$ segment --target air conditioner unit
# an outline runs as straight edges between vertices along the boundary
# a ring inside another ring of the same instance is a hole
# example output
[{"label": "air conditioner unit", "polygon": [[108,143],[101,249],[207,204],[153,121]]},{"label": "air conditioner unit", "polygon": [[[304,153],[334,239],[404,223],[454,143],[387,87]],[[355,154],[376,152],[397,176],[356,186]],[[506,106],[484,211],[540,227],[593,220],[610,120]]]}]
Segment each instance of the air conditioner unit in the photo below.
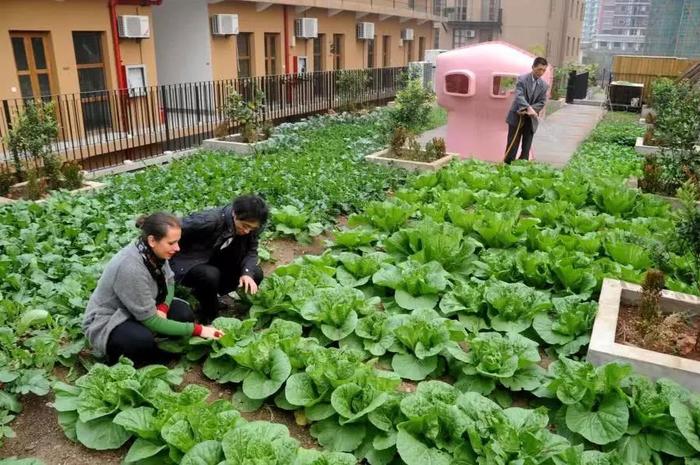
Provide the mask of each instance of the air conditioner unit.
[{"label": "air conditioner unit", "polygon": [[228,35],[235,35],[239,33],[238,15],[234,14],[218,14],[211,17],[211,29],[213,35],[227,36]]},{"label": "air conditioner unit", "polygon": [[406,28],[401,31],[401,39],[406,41],[410,41],[414,40],[414,30],[411,28]]},{"label": "air conditioner unit", "polygon": [[302,38],[318,38],[318,22],[317,18],[301,18],[295,20],[295,37]]},{"label": "air conditioner unit", "polygon": [[123,15],[118,17],[118,32],[120,38],[150,38],[150,33],[149,20],[148,16],[130,15]]},{"label": "air conditioner unit", "polygon": [[373,40],[375,33],[374,23],[370,22],[359,22],[357,25],[357,38],[363,40]]},{"label": "air conditioner unit", "polygon": [[474,30],[466,30],[466,37],[469,38],[475,38],[476,36],[476,31]]}]

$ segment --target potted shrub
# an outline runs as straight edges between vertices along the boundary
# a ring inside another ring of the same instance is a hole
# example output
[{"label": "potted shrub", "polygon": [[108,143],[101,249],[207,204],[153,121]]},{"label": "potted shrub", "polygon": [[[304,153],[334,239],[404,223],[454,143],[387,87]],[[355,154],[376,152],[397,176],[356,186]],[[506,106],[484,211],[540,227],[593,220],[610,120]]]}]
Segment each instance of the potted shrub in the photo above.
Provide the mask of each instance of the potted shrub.
[{"label": "potted shrub", "polygon": [[[203,147],[215,150],[219,150],[242,154],[255,154],[257,143],[270,137],[271,127],[264,124],[265,95],[259,88],[255,87],[252,92],[252,99],[248,100],[234,89],[230,88],[223,109],[227,122],[221,125],[217,130],[219,137],[203,141]],[[229,123],[240,127],[240,133],[227,136]]]},{"label": "potted shrub", "polygon": [[84,183],[80,166],[73,163],[62,163],[59,157],[51,151],[51,144],[57,139],[58,127],[53,102],[27,101],[6,137],[6,143],[13,157],[14,173],[4,173],[0,185],[0,195],[11,200],[18,199],[37,200],[45,196],[49,191],[59,189],[78,190],[102,186],[98,183]]}]

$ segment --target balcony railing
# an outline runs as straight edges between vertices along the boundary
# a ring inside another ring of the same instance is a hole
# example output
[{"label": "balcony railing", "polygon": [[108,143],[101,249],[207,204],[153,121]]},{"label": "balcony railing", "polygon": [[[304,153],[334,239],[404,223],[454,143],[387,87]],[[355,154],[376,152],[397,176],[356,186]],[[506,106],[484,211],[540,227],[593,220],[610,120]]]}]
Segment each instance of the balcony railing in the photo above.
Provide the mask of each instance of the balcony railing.
[{"label": "balcony railing", "polygon": [[[217,135],[237,132],[239,128],[231,125],[224,115],[223,106],[232,88],[248,99],[252,98],[257,88],[265,93],[264,120],[279,121],[359,104],[379,103],[393,98],[401,85],[405,67],[384,68],[303,73],[147,87],[127,90],[107,90],[99,92],[46,96],[43,100],[53,102],[59,126],[59,135],[49,148],[64,161],[77,161],[85,170],[94,170],[121,164],[125,159],[136,160],[157,156],[166,151],[182,150],[197,147],[203,140]],[[15,123],[23,108],[34,100],[13,99],[0,101],[0,170],[13,170],[13,159],[16,154],[24,164],[37,163],[24,153],[13,154],[6,145],[5,136]]]}]

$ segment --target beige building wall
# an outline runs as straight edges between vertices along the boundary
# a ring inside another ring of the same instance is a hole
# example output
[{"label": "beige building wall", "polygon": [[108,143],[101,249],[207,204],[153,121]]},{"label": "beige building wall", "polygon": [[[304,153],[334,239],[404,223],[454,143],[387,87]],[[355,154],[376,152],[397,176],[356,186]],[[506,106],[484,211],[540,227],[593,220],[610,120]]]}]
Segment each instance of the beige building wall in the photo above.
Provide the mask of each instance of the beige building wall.
[{"label": "beige building wall", "polygon": [[[260,2],[230,1],[208,4],[208,14],[227,13],[238,14],[240,31],[252,33],[252,67],[255,75],[265,75],[265,33],[277,33],[277,73],[293,72],[294,56],[307,56],[308,71],[314,70],[313,39],[294,39],[294,21],[299,17],[318,17],[319,33],[324,35],[323,70],[333,70],[333,57],[331,53],[333,34],[343,34],[342,68],[347,70],[367,67],[367,41],[356,39],[356,24],[361,21],[373,22],[375,26],[374,67],[382,67],[383,36],[390,36],[389,66],[404,66],[410,61],[419,60],[419,38],[423,38],[424,49],[432,49],[434,28],[429,9],[433,2],[425,0],[417,0],[416,8],[429,10],[421,17],[419,12],[412,18],[390,15],[392,0],[374,0],[377,4],[369,10],[366,3],[336,0],[327,2],[329,6],[345,6],[367,11],[360,13],[313,7],[305,10],[296,6],[317,3],[310,0],[297,0],[287,7],[287,27],[290,69],[286,71],[284,60],[284,4],[275,4],[263,9],[258,7]],[[108,1],[84,0],[0,0],[0,99],[21,98],[17,73],[10,36],[12,32],[41,32],[47,35],[47,53],[51,58],[51,91],[55,94],[79,93],[80,89],[72,33],[76,31],[100,31],[104,60],[106,89],[115,89],[118,84]],[[116,10],[118,15],[129,14],[148,15],[151,22],[151,37],[146,39],[120,39],[119,43],[122,65],[145,65],[148,86],[158,84],[155,43],[158,39],[153,32],[153,20],[150,7],[119,5]],[[211,36],[211,53],[212,79],[217,80],[238,77],[236,36],[221,37]],[[412,45],[399,39],[404,28],[414,28],[415,38]],[[200,26],[209,29],[209,23]]]},{"label": "beige building wall", "polygon": [[[486,2],[470,1],[466,3],[467,7],[463,14],[468,18],[461,25],[457,20],[462,19],[458,15],[448,16],[447,31],[441,28],[439,42],[440,48],[451,49],[455,46],[455,30],[462,28],[476,31],[475,37],[464,40],[465,45],[470,45],[491,40],[503,40],[535,54],[545,56],[554,66],[560,66],[566,63],[579,61],[584,9],[584,0],[501,0],[502,22],[500,29],[494,24],[479,28],[478,24],[485,16],[484,7]],[[447,7],[455,7],[459,4],[454,0],[448,0]]]},{"label": "beige building wall", "polygon": [[[298,11],[295,6],[287,6],[287,27],[289,54],[289,72],[293,72],[295,56],[307,56],[308,71],[314,70],[314,39],[294,38],[294,27],[296,18],[318,18],[319,40],[323,37],[321,70],[333,70],[332,46],[334,34],[342,34],[342,54],[341,65],[342,69],[355,69],[367,67],[367,41],[356,39],[356,26],[358,22],[373,22],[375,26],[375,34],[374,67],[382,67],[383,42],[382,37],[386,35],[390,36],[390,66],[404,66],[409,61],[418,61],[419,39],[423,38],[425,50],[431,48],[433,39],[433,25],[431,21],[411,19],[401,22],[397,16],[384,17],[376,14],[369,14],[359,17],[354,11],[344,11],[338,12],[322,8],[313,8],[303,11]],[[209,14],[238,14],[239,32],[252,34],[252,67],[255,75],[265,75],[265,33],[278,34],[277,48],[277,73],[285,73],[284,54],[284,6],[275,4],[259,12],[254,2],[237,2],[229,1],[209,5]],[[236,36],[228,37],[212,37],[212,67],[214,80],[235,78],[238,72]],[[414,36],[413,47],[400,40],[401,31],[406,28],[414,28]],[[409,47],[412,53],[409,60],[408,53]]]},{"label": "beige building wall", "polygon": [[583,23],[583,0],[530,0],[526,2],[519,0],[502,0],[503,20],[501,39],[536,54],[545,56],[554,66],[561,66],[570,62],[577,62],[579,58],[580,43]]},{"label": "beige building wall", "polygon": [[[52,93],[75,93],[80,92],[72,35],[73,31],[100,31],[104,58],[106,86],[113,89],[117,83],[117,78],[109,10],[106,1],[82,0],[70,0],[63,2],[51,0],[1,0],[0,5],[0,99],[21,98],[16,66],[10,36],[11,32],[41,32],[47,35],[49,47],[47,54],[52,62]],[[124,39],[120,40],[120,50],[123,64],[146,64],[148,84],[153,86],[158,82],[155,61],[154,36],[148,39],[136,40]],[[117,6],[117,14],[133,14],[150,15],[150,7],[126,6]]]}]

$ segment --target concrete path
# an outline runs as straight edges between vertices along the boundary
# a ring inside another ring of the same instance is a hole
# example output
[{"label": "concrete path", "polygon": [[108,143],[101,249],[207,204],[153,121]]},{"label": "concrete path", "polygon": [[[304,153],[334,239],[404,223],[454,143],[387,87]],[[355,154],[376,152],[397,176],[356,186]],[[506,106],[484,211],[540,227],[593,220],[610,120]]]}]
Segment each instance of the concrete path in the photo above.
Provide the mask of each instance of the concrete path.
[{"label": "concrete path", "polygon": [[[548,164],[558,168],[565,166],[582,141],[586,138],[602,117],[604,113],[603,107],[584,105],[565,105],[541,121],[533,142],[533,152],[535,156],[535,161]],[[446,138],[446,126],[442,126],[422,134],[418,140],[423,145],[434,137]]]},{"label": "concrete path", "polygon": [[566,105],[553,114],[545,118],[540,124],[533,141],[535,160],[541,163],[546,163],[556,167],[562,167],[566,165],[577,148],[597,124],[604,114],[604,107],[585,105]]}]

